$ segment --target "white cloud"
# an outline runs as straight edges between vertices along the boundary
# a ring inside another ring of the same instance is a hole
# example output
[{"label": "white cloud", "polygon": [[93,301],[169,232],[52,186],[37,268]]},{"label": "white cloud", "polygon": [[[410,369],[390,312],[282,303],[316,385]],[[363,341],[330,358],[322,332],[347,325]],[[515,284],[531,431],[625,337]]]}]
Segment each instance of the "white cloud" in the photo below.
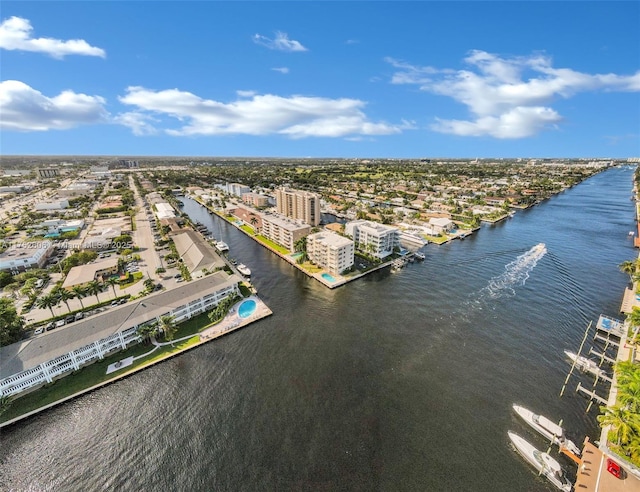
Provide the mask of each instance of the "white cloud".
[{"label": "white cloud", "polygon": [[483,51],[474,50],[463,60],[470,66],[469,70],[436,69],[432,67],[419,67],[390,58],[384,59],[399,71],[393,74],[391,82],[397,84],[418,84],[423,91],[446,96],[464,104],[477,119],[471,121],[438,119],[431,129],[445,133],[476,136],[487,135],[497,138],[521,138],[534,135],[560,121],[562,117],[548,105],[559,97],[568,98],[579,92],[600,90],[613,91],[640,91],[640,71],[630,77],[613,74],[587,74],[564,68],[554,68],[549,57],[538,54],[526,57],[503,58]]},{"label": "white cloud", "polygon": [[3,130],[34,131],[58,130],[67,129],[81,125],[107,121],[108,115],[104,107],[105,101],[102,97],[75,93],[69,90],[65,91],[54,97],[48,97],[24,83],[16,80],[0,81],[0,111],[2,115],[0,126]]},{"label": "white cloud", "polygon": [[288,67],[275,67],[271,69],[271,70],[279,72],[283,74],[288,74],[290,70],[289,69]]},{"label": "white cloud", "polygon": [[271,39],[260,34],[255,34],[252,38],[255,43],[266,47],[273,50],[293,52],[309,51],[301,43],[295,40],[290,40],[287,34],[279,31],[275,32],[275,38]]},{"label": "white cloud", "polygon": [[134,111],[120,114],[113,119],[114,122],[131,128],[134,135],[138,136],[153,135],[158,133],[158,130],[154,127],[152,123],[159,121],[151,115],[144,113]]},{"label": "white cloud", "polygon": [[3,21],[0,25],[0,48],[8,50],[18,50],[44,53],[56,58],[61,59],[68,55],[75,55],[98,56],[103,58],[107,55],[103,49],[91,46],[85,40],[77,39],[64,41],[51,38],[31,38],[32,27],[29,20],[15,16]]},{"label": "white cloud", "polygon": [[[163,115],[173,118],[182,124],[177,128],[163,130],[168,134],[177,136],[246,134],[250,135],[282,134],[292,138],[315,137],[343,137],[359,135],[378,135],[395,134],[414,126],[407,122],[397,125],[370,121],[362,110],[367,103],[356,99],[333,99],[295,95],[290,97],[283,97],[269,94],[259,95],[255,94],[227,103],[201,98],[191,93],[175,89],[156,91],[140,87],[128,87],[126,95],[119,98],[122,103],[136,107],[135,114]],[[120,118],[127,118],[128,112]]]}]

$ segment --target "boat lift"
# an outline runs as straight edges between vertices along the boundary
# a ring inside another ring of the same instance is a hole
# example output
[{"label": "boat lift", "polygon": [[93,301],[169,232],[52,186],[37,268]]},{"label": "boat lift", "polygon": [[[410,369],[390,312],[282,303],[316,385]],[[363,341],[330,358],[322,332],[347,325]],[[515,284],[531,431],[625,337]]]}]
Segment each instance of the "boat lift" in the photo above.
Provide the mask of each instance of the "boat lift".
[{"label": "boat lift", "polygon": [[[592,347],[589,350],[589,354],[593,354],[599,357],[601,363],[596,367],[592,367],[592,364],[586,365],[580,361],[580,356],[593,322],[590,322],[586,329],[578,351],[575,358],[572,363],[571,368],[566,378],[560,393],[561,398],[562,397],[571,376],[576,367],[595,376],[594,382],[591,390],[587,389],[579,381],[576,391],[588,397],[590,401],[586,409],[587,414],[589,412],[594,401],[606,405],[607,401],[596,393],[595,388],[599,380],[601,379],[612,384],[612,379],[603,373],[600,367],[604,361],[611,364],[616,362],[604,354],[609,344],[616,346],[620,345],[609,338],[611,334],[616,335],[607,329],[607,337],[598,334],[599,326],[596,327],[596,332],[594,338],[600,339],[606,343],[602,353],[594,351]],[[602,324],[603,319],[614,321],[601,315],[597,325]],[[591,361],[595,365],[595,361]]]},{"label": "boat lift", "polygon": [[603,353],[600,353],[596,351],[592,348],[589,349],[589,354],[597,356],[601,361],[605,361],[610,364],[614,364],[615,360],[607,356]]}]

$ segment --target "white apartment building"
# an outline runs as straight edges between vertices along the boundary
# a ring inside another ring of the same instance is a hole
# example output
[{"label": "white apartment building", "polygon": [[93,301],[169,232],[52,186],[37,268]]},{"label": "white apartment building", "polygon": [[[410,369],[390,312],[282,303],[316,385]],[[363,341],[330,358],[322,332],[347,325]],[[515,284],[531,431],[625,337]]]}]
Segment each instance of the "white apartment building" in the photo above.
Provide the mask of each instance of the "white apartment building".
[{"label": "white apartment building", "polygon": [[331,273],[340,274],[354,265],[354,242],[351,240],[336,233],[328,231],[323,231],[318,233],[307,235],[307,255],[309,259],[317,265],[323,267]]},{"label": "white apartment building", "polygon": [[262,228],[261,232],[263,236],[286,248],[290,251],[294,251],[294,245],[296,241],[310,233],[311,229],[309,225],[293,221],[273,215],[265,214],[261,215],[262,221]]},{"label": "white apartment building", "polygon": [[153,323],[166,315],[173,316],[177,323],[212,309],[223,299],[234,293],[240,294],[238,284],[242,279],[236,275],[230,276],[223,272],[215,273],[183,285],[111,309],[107,312],[78,321],[69,326],[46,332],[43,335],[0,348],[0,395],[5,396],[15,395],[32,390],[66,376],[83,367],[141,341],[137,331],[139,327]]},{"label": "white apartment building", "polygon": [[370,221],[361,220],[345,223],[345,234],[353,239],[356,249],[371,255],[377,258],[382,259],[392,254],[394,247],[400,247],[400,232],[398,228]]},{"label": "white apartment building", "polygon": [[287,217],[302,221],[313,227],[318,226],[321,220],[320,203],[320,196],[314,193],[281,188],[276,190],[276,204],[277,212]]},{"label": "white apartment building", "polygon": [[238,183],[227,183],[226,188],[227,192],[230,194],[241,197],[243,194],[248,193],[252,190],[248,186]]}]

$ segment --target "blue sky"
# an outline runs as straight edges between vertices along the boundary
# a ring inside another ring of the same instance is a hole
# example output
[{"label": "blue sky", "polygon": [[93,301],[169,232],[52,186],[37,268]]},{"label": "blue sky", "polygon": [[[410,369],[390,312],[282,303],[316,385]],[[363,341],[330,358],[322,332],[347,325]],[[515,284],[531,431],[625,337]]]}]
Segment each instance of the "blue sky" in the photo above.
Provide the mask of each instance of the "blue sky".
[{"label": "blue sky", "polygon": [[640,2],[372,2],[364,1],[342,2],[15,2],[3,2],[0,14],[0,142],[2,154],[166,155],[300,157],[640,157]]}]

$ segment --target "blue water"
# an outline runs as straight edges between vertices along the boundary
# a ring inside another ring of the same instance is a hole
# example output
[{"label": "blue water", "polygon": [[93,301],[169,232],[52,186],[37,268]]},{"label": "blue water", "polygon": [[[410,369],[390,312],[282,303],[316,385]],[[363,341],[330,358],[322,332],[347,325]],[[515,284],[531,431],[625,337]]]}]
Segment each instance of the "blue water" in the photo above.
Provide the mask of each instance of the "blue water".
[{"label": "blue water", "polygon": [[[428,258],[392,274],[385,269],[336,289],[329,289],[185,197],[184,211],[224,237],[239,263],[251,263],[253,285],[274,314],[247,327],[0,432],[0,490],[112,491],[169,490],[191,491],[320,490],[483,492],[557,491],[512,449],[506,432],[512,430],[545,451],[549,445],[512,413],[515,402],[564,425],[574,442],[599,439],[596,405],[586,414],[587,401],[575,392],[578,381],[591,389],[594,380],[576,371],[562,399],[558,395],[569,369],[562,350],[578,350],[587,323],[603,313],[616,319],[628,278],[617,266],[638,256],[628,232],[635,229],[631,169],[610,169],[500,224],[486,225],[463,241],[424,247]],[[554,448],[551,452],[570,473],[577,468]],[[547,253],[536,258],[531,249],[538,243],[546,244]],[[601,380],[595,390],[605,396],[609,386]]]},{"label": "blue water", "polygon": [[334,282],[336,281],[334,277],[327,273],[324,273],[320,276],[324,279],[330,282]]},{"label": "blue water", "polygon": [[238,314],[240,318],[246,318],[250,316],[255,312],[256,308],[256,302],[251,299],[243,301],[238,310]]}]

